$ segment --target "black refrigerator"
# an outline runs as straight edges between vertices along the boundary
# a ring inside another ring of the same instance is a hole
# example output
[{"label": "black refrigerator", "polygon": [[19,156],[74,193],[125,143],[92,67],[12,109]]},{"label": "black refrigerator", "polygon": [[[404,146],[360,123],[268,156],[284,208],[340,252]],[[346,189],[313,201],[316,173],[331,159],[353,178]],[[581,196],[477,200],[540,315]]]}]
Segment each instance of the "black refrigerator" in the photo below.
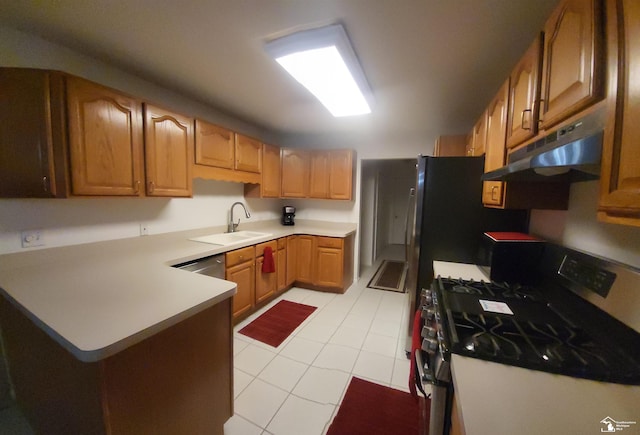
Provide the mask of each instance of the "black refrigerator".
[{"label": "black refrigerator", "polygon": [[482,205],[482,184],[481,177],[484,171],[484,157],[437,157],[419,156],[416,165],[417,171],[416,184],[409,194],[406,238],[407,254],[407,275],[405,281],[405,292],[409,293],[408,332],[406,350],[410,353],[413,315],[421,289],[429,287],[434,277],[433,260],[473,264],[477,263],[483,233],[487,231],[508,231],[527,232],[529,216],[528,210],[506,210],[487,208]]}]

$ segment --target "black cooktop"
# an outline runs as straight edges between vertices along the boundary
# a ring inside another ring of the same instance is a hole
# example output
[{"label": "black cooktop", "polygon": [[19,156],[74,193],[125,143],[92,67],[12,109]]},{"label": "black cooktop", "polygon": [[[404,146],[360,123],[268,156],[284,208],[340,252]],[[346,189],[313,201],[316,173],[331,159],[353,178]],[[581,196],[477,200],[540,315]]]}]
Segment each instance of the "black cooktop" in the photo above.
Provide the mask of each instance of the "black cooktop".
[{"label": "black cooktop", "polygon": [[[640,385],[640,360],[637,353],[626,349],[626,341],[617,342],[617,338],[569,319],[564,313],[551,303],[540,288],[481,281],[468,281],[439,278],[434,281],[439,302],[439,309],[443,318],[443,337],[446,347],[457,354],[542,371],[583,378],[623,384]],[[612,331],[610,327],[603,325],[601,331]]]}]

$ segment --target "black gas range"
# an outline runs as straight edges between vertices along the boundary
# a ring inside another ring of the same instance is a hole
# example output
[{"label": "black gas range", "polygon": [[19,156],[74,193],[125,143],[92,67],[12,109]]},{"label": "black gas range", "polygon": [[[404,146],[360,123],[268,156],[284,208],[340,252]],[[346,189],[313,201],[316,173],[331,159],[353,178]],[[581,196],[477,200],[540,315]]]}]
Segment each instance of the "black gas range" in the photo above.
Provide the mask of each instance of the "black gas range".
[{"label": "black gas range", "polygon": [[421,346],[413,352],[417,370],[416,383],[429,384],[431,392],[429,434],[447,434],[452,402],[451,355],[455,354],[528,369],[590,380],[640,386],[640,295],[634,296],[640,290],[640,270],[548,243],[533,277],[526,277],[527,286],[512,282],[477,281],[438,276],[427,289],[422,289],[419,305]]},{"label": "black gas range", "polygon": [[[529,286],[511,285],[504,283],[466,281],[439,277],[435,282],[433,288],[439,295],[441,314],[445,318],[442,337],[445,348],[456,354],[547,372],[614,383],[640,385],[640,360],[634,352],[616,341],[616,337],[606,333],[611,327],[590,328],[568,318],[575,317],[575,313],[564,313],[562,307],[554,305],[541,289]],[[589,313],[585,312],[581,317],[589,319]]]}]

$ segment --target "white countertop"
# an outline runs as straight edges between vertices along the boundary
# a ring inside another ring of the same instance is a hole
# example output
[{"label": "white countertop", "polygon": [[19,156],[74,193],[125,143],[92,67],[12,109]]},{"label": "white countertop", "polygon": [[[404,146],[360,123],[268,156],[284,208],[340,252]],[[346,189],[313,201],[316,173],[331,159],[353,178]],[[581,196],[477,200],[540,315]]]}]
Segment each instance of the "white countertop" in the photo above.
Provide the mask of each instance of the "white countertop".
[{"label": "white countertop", "polygon": [[[640,434],[640,386],[630,386],[593,381],[526,369],[453,354],[451,360],[453,380],[459,414],[462,418],[466,435],[507,434],[531,435],[548,434],[577,434],[600,433],[608,427],[600,422],[608,416],[619,423],[618,431],[624,434]],[[487,278],[475,265],[441,262],[434,262],[434,272],[438,275],[478,280]],[[625,427],[619,422],[636,422]]]},{"label": "white countertop", "polygon": [[268,232],[271,236],[226,247],[187,240],[191,238],[225,231],[224,227],[217,227],[31,251],[0,256],[0,292],[48,334],[81,361],[91,362],[106,358],[235,294],[236,284],[231,282],[181,270],[169,266],[293,234],[307,234],[337,237],[344,237],[355,232],[356,223],[332,223],[298,220],[295,226],[282,226],[277,221],[244,223],[240,229]]},{"label": "white countertop", "polygon": [[462,278],[468,280],[472,279],[476,281],[480,281],[483,280],[488,281],[489,279],[476,264],[472,264],[456,263],[440,261],[434,261],[433,264],[435,277],[440,276],[449,278]]},{"label": "white countertop", "polygon": [[601,421],[607,417],[619,422],[637,422],[622,430],[622,434],[640,434],[640,386],[630,386],[600,382],[530,370],[452,354],[452,370],[456,398],[466,435],[507,434],[531,435],[550,434],[596,434],[607,428]]}]

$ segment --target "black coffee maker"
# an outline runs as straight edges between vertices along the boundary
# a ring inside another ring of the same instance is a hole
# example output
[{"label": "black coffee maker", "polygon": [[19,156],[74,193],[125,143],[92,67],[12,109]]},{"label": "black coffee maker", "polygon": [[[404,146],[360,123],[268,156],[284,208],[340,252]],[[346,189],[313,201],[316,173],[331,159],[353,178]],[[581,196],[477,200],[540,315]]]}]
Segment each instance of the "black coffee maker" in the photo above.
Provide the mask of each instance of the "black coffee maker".
[{"label": "black coffee maker", "polygon": [[295,225],[294,221],[295,211],[295,207],[289,206],[284,206],[283,208],[282,223],[284,225]]}]

